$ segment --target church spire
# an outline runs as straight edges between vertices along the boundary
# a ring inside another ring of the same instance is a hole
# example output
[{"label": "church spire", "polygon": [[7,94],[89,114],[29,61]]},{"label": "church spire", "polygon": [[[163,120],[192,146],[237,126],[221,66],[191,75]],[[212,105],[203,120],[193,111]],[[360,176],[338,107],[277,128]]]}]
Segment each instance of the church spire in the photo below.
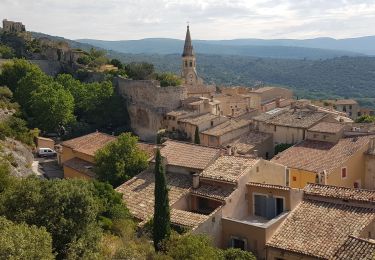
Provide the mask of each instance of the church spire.
[{"label": "church spire", "polygon": [[184,48],[183,52],[182,57],[190,56],[194,56],[194,53],[191,38],[190,34],[189,25],[187,25],[187,29],[185,41]]}]

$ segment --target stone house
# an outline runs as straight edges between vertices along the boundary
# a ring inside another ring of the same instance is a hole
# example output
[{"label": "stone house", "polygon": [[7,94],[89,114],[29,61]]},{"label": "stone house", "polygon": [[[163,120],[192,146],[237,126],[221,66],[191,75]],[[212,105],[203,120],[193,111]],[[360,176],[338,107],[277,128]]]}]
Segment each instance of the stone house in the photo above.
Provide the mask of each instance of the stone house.
[{"label": "stone house", "polygon": [[[262,87],[251,91],[247,94],[250,98],[250,107],[259,109],[261,111],[265,112],[278,107],[284,107],[290,105],[293,98],[293,91],[285,88],[277,87],[266,87]],[[272,103],[272,105],[268,104]]]},{"label": "stone house", "polygon": [[343,259],[373,259],[375,254],[375,244],[373,239],[375,238],[375,206],[374,202],[375,196],[375,192],[368,190],[353,189],[315,184],[309,184],[304,190],[303,199],[301,203],[288,215],[283,223],[271,237],[267,243],[267,259],[276,260],[282,260]]},{"label": "stone house", "polygon": [[374,137],[370,135],[349,137],[351,136],[342,136],[343,127],[342,125],[323,122],[313,127],[307,132],[308,140],[299,143],[275,156],[271,161],[284,165],[288,168],[290,179],[290,186],[294,188],[303,188],[309,183],[318,183],[337,186],[358,188],[363,187],[370,188],[374,187],[374,172],[372,166],[374,163],[370,151],[371,144]]},{"label": "stone house", "polygon": [[231,120],[225,122],[209,129],[200,133],[200,141],[202,145],[217,147],[220,147],[232,140],[236,138],[249,132],[250,128],[250,121],[242,119],[238,120],[231,119]]},{"label": "stone house", "polygon": [[340,112],[344,113],[350,118],[354,120],[361,116],[361,109],[357,101],[356,101],[352,99],[339,99],[337,100],[331,100],[315,101],[314,103],[322,107],[333,109]]},{"label": "stone house", "polygon": [[283,144],[294,144],[302,141],[306,139],[307,130],[316,124],[322,121],[335,121],[330,114],[307,108],[294,108],[292,109],[276,109],[262,114],[253,118],[254,126],[257,131],[268,133],[273,135],[274,145]]},{"label": "stone house", "polygon": [[265,159],[269,159],[272,158],[274,153],[273,138],[272,134],[264,133],[256,131],[250,130],[250,131],[238,137],[231,140],[227,143],[222,145],[226,147],[232,149],[232,153],[242,155],[252,155],[261,157]]},{"label": "stone house", "polygon": [[179,123],[179,129],[189,138],[193,141],[194,139],[196,129],[198,126],[199,132],[205,131],[211,128],[221,124],[229,120],[229,118],[223,116],[211,114],[206,114],[195,117],[186,118],[179,120],[178,125]]}]

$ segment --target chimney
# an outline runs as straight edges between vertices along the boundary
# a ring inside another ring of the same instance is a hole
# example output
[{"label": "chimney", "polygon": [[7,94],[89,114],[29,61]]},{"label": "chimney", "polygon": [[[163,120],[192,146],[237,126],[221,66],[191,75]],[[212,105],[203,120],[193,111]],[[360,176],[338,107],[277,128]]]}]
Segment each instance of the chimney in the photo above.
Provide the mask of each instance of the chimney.
[{"label": "chimney", "polygon": [[254,153],[255,158],[258,158],[258,150],[253,150],[253,155]]},{"label": "chimney", "polygon": [[195,189],[199,188],[199,184],[200,180],[199,179],[199,175],[198,173],[194,173],[193,176],[192,180],[193,184],[193,188]]},{"label": "chimney", "polygon": [[227,153],[228,155],[232,155],[232,148],[229,146],[227,146]]}]

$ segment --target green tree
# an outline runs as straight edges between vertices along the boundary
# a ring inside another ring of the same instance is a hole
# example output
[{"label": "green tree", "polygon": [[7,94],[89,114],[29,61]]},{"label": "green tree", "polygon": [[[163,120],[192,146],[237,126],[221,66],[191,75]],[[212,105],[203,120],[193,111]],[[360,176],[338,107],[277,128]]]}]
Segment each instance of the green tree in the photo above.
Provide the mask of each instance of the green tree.
[{"label": "green tree", "polygon": [[54,256],[52,252],[52,241],[51,236],[44,227],[39,228],[35,226],[29,226],[23,223],[19,224],[16,224],[8,220],[3,217],[0,217],[0,259],[41,259],[45,260],[50,259],[54,259]]},{"label": "green tree", "polygon": [[170,213],[168,191],[165,170],[163,166],[162,158],[159,148],[156,153],[155,160],[155,167],[154,171],[155,177],[155,184],[154,193],[155,201],[154,206],[153,229],[153,239],[155,250],[160,251],[162,248],[162,242],[169,239],[171,230],[170,229]]},{"label": "green tree", "polygon": [[223,258],[222,254],[219,249],[215,248],[212,244],[212,241],[205,235],[197,235],[187,234],[189,235],[180,236],[174,235],[168,243],[167,241],[167,255],[175,259],[196,260],[217,259],[221,259]]},{"label": "green tree", "polygon": [[12,99],[13,95],[12,91],[7,87],[0,87],[0,98],[1,100],[10,101]]},{"label": "green tree", "polygon": [[48,85],[52,83],[53,79],[45,74],[39,70],[34,70],[29,72],[22,78],[18,81],[16,90],[15,91],[15,99],[21,106],[23,111],[26,116],[31,116],[31,93],[37,90],[40,86],[44,85]]},{"label": "green tree", "polygon": [[195,129],[194,142],[196,144],[200,144],[200,140],[199,131],[198,125]]},{"label": "green tree", "polygon": [[135,80],[143,80],[152,79],[154,76],[154,68],[153,64],[148,63],[144,62],[140,63],[131,62],[133,63],[126,64],[125,69],[128,74],[129,78],[131,78]]},{"label": "green tree", "polygon": [[64,125],[74,121],[74,117],[73,113],[74,109],[74,101],[73,97],[70,92],[65,90],[60,84],[56,83],[45,85],[40,86],[37,90],[32,93],[31,102],[31,111],[34,119],[33,121],[34,125],[43,130],[50,131],[55,131],[60,124]]},{"label": "green tree", "polygon": [[41,72],[40,68],[23,59],[14,59],[14,60],[6,63],[2,65],[2,67],[0,77],[0,85],[6,86],[10,88],[14,93],[18,86],[18,81],[25,77],[28,72]]},{"label": "green tree", "polygon": [[117,59],[112,59],[110,63],[114,66],[118,68],[119,69],[123,69],[124,67],[122,63]]},{"label": "green tree", "polygon": [[223,250],[224,259],[227,260],[256,260],[256,257],[250,252],[246,251],[236,248],[228,248],[230,249]]},{"label": "green tree", "polygon": [[360,117],[355,121],[358,123],[371,123],[375,122],[375,116],[365,115],[364,115]]},{"label": "green tree", "polygon": [[174,74],[169,72],[165,72],[167,73],[162,73],[157,75],[156,79],[160,81],[160,85],[161,87],[174,86],[179,86],[183,83],[182,82],[181,78]]},{"label": "green tree", "polygon": [[98,201],[93,194],[92,190],[91,183],[81,180],[71,180],[45,181],[32,177],[30,178],[22,179],[0,194],[0,214],[13,221],[19,223],[24,222],[30,225],[35,225],[41,227],[45,227],[52,236],[54,249],[58,254],[59,258],[66,257],[70,249],[72,253],[77,255],[86,253],[82,249],[93,254],[99,250],[98,243],[100,239],[101,233],[96,221],[100,212]]},{"label": "green tree", "polygon": [[118,136],[117,140],[108,144],[103,148],[96,152],[95,157],[95,166],[94,170],[99,180],[110,184],[114,187],[117,187],[142,171],[147,168],[147,155],[137,147],[138,138],[130,134],[132,133],[125,133]]},{"label": "green tree", "polygon": [[7,189],[11,187],[10,186],[14,184],[16,180],[15,181],[15,177],[11,176],[10,173],[9,164],[2,160],[0,160],[0,194]]},{"label": "green tree", "polygon": [[10,137],[22,142],[23,143],[31,146],[33,142],[33,137],[28,128],[27,125],[26,121],[20,118],[13,116],[11,116],[6,119],[0,122],[0,133],[5,137]]},{"label": "green tree", "polygon": [[0,44],[0,58],[6,59],[10,59],[14,57],[15,55],[14,49],[6,45],[2,44]]}]

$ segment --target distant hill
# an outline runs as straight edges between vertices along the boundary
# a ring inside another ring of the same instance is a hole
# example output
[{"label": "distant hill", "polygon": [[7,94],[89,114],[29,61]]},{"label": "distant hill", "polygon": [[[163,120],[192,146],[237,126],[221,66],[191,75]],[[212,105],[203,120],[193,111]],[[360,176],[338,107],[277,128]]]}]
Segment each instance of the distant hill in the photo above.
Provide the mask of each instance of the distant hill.
[{"label": "distant hill", "polygon": [[[363,53],[343,50],[329,50],[322,47],[301,47],[284,44],[280,45],[270,44],[261,44],[263,40],[241,40],[219,41],[201,41],[193,41],[194,48],[197,53],[208,54],[233,55],[268,58],[307,59],[324,59],[345,56],[363,56]],[[109,50],[125,53],[142,54],[140,53],[155,54],[178,54],[182,51],[184,42],[180,40],[164,38],[150,38],[148,39],[120,41],[108,41],[85,39],[77,40],[78,42],[88,44]]]},{"label": "distant hill", "polygon": [[[363,105],[370,107],[375,108],[375,57],[339,57],[330,59],[318,60],[310,60],[261,58],[233,55],[221,55],[203,54],[199,53],[197,56],[198,72],[200,76],[204,78],[205,82],[220,85],[232,86],[239,85],[252,86],[260,83],[284,86],[294,89],[298,97],[305,98],[315,98],[319,99],[328,98],[346,98],[351,97],[357,99]],[[176,54],[140,54],[122,53],[114,51],[108,52],[111,57],[120,59],[123,63],[136,62],[149,62],[155,65],[157,71],[171,71],[179,75],[181,63],[180,49],[176,50]],[[94,46],[87,43],[81,43],[59,37],[51,36],[43,34],[35,34],[34,37],[49,37],[56,40],[67,40],[72,47],[87,50]],[[164,48],[168,49],[168,44]]]},{"label": "distant hill", "polygon": [[[234,86],[239,85],[252,86],[259,83],[284,86],[294,89],[298,97],[319,99],[330,98],[354,98],[361,102],[362,105],[375,108],[375,57],[344,57],[322,60],[306,60],[284,59],[256,58],[236,56],[228,56],[199,54],[197,57],[197,67],[199,75],[204,78],[205,82],[219,85]],[[180,74],[181,59],[180,55],[176,54],[161,55],[155,54],[124,54],[108,52],[111,56],[119,58],[124,62],[137,62],[146,61],[154,64],[159,71],[170,71]]]}]

